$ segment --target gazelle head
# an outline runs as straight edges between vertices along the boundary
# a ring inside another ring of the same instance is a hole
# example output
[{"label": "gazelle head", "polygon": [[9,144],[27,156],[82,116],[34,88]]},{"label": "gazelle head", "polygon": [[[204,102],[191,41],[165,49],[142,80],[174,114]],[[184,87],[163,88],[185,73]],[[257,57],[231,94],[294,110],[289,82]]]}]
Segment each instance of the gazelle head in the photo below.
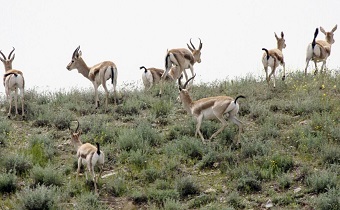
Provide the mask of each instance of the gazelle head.
[{"label": "gazelle head", "polygon": [[187,80],[183,86],[181,80],[183,76],[183,73],[178,79],[179,88],[180,94],[188,95],[188,93],[187,86],[191,79],[192,80],[195,78],[196,74],[192,77]]},{"label": "gazelle head", "polygon": [[11,58],[11,56],[15,49],[13,46],[13,49],[9,54],[7,58],[6,57],[0,50],[0,53],[2,57],[2,59],[0,56],[0,59],[3,63],[5,67],[5,69],[6,71],[12,69],[12,63],[15,57],[15,52]]},{"label": "gazelle head", "polygon": [[280,39],[274,31],[275,37],[277,40],[277,49],[280,49],[281,50],[285,48],[286,46],[285,40],[284,38],[284,34],[285,33],[281,32],[281,37]]},{"label": "gazelle head", "polygon": [[75,131],[73,131],[69,128],[71,131],[71,143],[76,146],[76,147],[81,145],[82,143],[80,139],[81,131],[78,131],[80,125],[78,120],[76,120],[77,124],[77,127]]},{"label": "gazelle head", "polygon": [[329,32],[326,32],[323,27],[320,26],[320,30],[324,35],[325,33],[325,39],[329,44],[333,44],[335,41],[333,37],[334,33],[334,32],[337,28],[337,25],[335,25],[333,29]]},{"label": "gazelle head", "polygon": [[187,45],[190,51],[191,51],[196,62],[200,63],[201,61],[201,57],[200,59],[201,55],[202,43],[200,38],[199,37],[200,42],[199,47],[197,50],[193,44],[192,43],[190,38],[190,41],[191,47],[188,43]]},{"label": "gazelle head", "polygon": [[81,57],[82,54],[80,50],[79,51],[80,47],[81,46],[78,46],[73,53],[71,62],[68,64],[66,68],[70,71],[73,69],[76,69],[77,67],[77,63],[79,62],[77,62]]}]

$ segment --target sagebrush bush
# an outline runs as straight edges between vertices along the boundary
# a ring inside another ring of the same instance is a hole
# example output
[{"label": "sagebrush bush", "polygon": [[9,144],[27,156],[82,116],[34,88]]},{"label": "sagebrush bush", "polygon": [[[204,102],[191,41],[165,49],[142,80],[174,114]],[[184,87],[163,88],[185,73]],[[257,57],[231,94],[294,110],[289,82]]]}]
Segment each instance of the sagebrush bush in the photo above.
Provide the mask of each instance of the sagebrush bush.
[{"label": "sagebrush bush", "polygon": [[147,190],[147,195],[148,201],[155,203],[158,206],[163,206],[165,201],[169,199],[178,200],[179,198],[179,194],[176,190],[172,189],[164,190],[160,190],[151,188]]},{"label": "sagebrush bush", "polygon": [[313,203],[314,203],[317,208],[317,209],[324,210],[339,210],[340,208],[340,189],[336,188],[331,188],[326,192],[324,193],[319,195]]},{"label": "sagebrush bush", "polygon": [[44,168],[41,167],[41,166],[35,165],[31,171],[31,175],[33,182],[33,186],[42,185],[48,186],[52,185],[57,186],[62,186],[63,184],[63,178],[61,173],[55,170],[52,166],[48,166]]},{"label": "sagebrush bush", "polygon": [[248,175],[244,175],[238,179],[237,184],[237,190],[241,192],[248,193],[257,192],[262,190],[262,188],[261,181],[255,176],[253,176],[249,174]]},{"label": "sagebrush bush", "polygon": [[289,175],[285,174],[281,176],[278,179],[279,187],[282,189],[288,189],[291,185],[293,182],[292,178]]},{"label": "sagebrush bush", "polygon": [[337,174],[326,170],[318,172],[315,172],[307,177],[305,182],[310,189],[311,192],[319,193],[323,193],[328,191],[329,189],[337,187]]},{"label": "sagebrush bush", "polygon": [[215,195],[211,194],[201,194],[189,202],[189,206],[188,204],[189,209],[195,209],[200,208],[209,204],[210,203],[217,201],[217,199]]},{"label": "sagebrush bush", "polygon": [[180,202],[180,201],[170,198],[166,198],[168,199],[165,199],[163,203],[164,209],[165,210],[182,210],[183,208],[183,207]]},{"label": "sagebrush bush", "polygon": [[195,195],[200,193],[200,190],[198,185],[197,184],[197,183],[192,177],[188,176],[186,177],[182,177],[177,179],[176,182],[175,186],[177,191],[181,197],[182,198],[184,198],[188,196],[189,195]]},{"label": "sagebrush bush", "polygon": [[9,135],[12,129],[11,130],[11,125],[9,121],[5,120],[1,120],[0,125],[0,146],[4,146]]},{"label": "sagebrush bush", "polygon": [[71,111],[67,110],[63,110],[58,112],[57,112],[53,114],[52,118],[52,122],[55,127],[59,130],[64,130],[69,128],[70,126],[70,122],[75,119],[75,115]]},{"label": "sagebrush bush", "polygon": [[120,133],[120,134],[117,140],[117,145],[120,150],[125,150],[127,151],[141,149],[143,145],[143,142],[136,131],[132,129],[123,129]]},{"label": "sagebrush bush", "polygon": [[203,156],[205,151],[202,141],[199,139],[194,138],[190,137],[182,137],[179,141],[178,139],[177,145],[178,149],[189,158],[194,159],[200,160]]},{"label": "sagebrush bush", "polygon": [[0,176],[0,193],[12,193],[16,191],[17,189],[17,183],[16,185],[17,177],[12,173],[1,173]]},{"label": "sagebrush bush", "polygon": [[142,176],[143,180],[144,180],[149,183],[151,183],[155,181],[162,176],[162,174],[160,170],[152,167],[148,168],[146,168],[146,169],[142,171]]},{"label": "sagebrush bush", "polygon": [[148,156],[145,152],[140,149],[135,150],[137,151],[131,150],[130,152],[129,163],[130,163],[135,167],[140,170],[146,168],[148,160]]},{"label": "sagebrush bush", "polygon": [[43,185],[40,185],[33,189],[27,187],[18,193],[17,192],[17,196],[18,202],[14,205],[16,205],[18,209],[29,210],[40,210],[53,209],[57,209],[60,196],[59,195],[60,192],[58,192],[57,188],[53,187],[47,187]]},{"label": "sagebrush bush", "polygon": [[145,144],[152,146],[156,146],[160,144],[162,142],[162,138],[161,137],[157,131],[151,127],[150,123],[143,121],[141,121],[137,127],[136,130],[137,134],[144,143]]},{"label": "sagebrush bush", "polygon": [[269,149],[270,147],[269,143],[260,141],[258,140],[252,140],[244,139],[242,142],[241,154],[243,158],[251,158],[255,156],[261,156],[265,155],[269,153]]},{"label": "sagebrush bush", "polygon": [[163,100],[159,100],[159,101],[153,104],[151,108],[151,112],[156,118],[161,117],[167,117],[167,116],[170,112],[173,106],[172,102],[170,101]]},{"label": "sagebrush bush", "polygon": [[76,206],[75,207],[76,210],[85,210],[83,209],[92,210],[102,210],[106,209],[100,201],[99,199],[99,195],[95,194],[91,192],[84,192],[78,197]]},{"label": "sagebrush bush", "polygon": [[241,209],[245,208],[245,205],[243,203],[242,197],[237,191],[233,191],[227,196],[226,201],[229,205],[237,209]]},{"label": "sagebrush bush", "polygon": [[45,166],[56,154],[56,149],[54,146],[54,142],[51,137],[49,137],[45,135],[33,135],[28,138],[29,144],[27,150],[27,154],[31,156],[33,163],[34,164],[38,164],[41,166]]},{"label": "sagebrush bush", "polygon": [[33,167],[32,162],[28,157],[21,154],[10,154],[3,159],[3,164],[7,172],[14,172],[15,174],[20,176],[25,174],[26,173]]},{"label": "sagebrush bush", "polygon": [[208,153],[203,156],[201,161],[200,161],[198,165],[200,169],[211,168],[213,168],[214,164],[219,162],[221,159],[217,151],[209,151]]},{"label": "sagebrush bush", "polygon": [[127,191],[127,184],[128,186],[126,179],[123,177],[117,176],[119,177],[115,177],[112,181],[112,177],[106,184],[106,187],[109,194],[116,197],[120,197],[124,195]]},{"label": "sagebrush bush", "polygon": [[337,145],[326,144],[326,145],[322,147],[322,160],[327,163],[330,164],[339,164],[340,162],[340,147]]}]

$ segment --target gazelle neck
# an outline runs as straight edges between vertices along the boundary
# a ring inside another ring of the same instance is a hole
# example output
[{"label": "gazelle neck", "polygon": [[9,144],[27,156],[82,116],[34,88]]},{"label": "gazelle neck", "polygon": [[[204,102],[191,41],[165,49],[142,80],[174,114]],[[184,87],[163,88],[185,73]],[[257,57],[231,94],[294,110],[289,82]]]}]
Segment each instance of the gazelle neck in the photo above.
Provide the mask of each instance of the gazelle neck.
[{"label": "gazelle neck", "polygon": [[88,79],[90,78],[88,76],[90,69],[86,64],[85,61],[81,58],[78,59],[77,68],[78,72]]}]

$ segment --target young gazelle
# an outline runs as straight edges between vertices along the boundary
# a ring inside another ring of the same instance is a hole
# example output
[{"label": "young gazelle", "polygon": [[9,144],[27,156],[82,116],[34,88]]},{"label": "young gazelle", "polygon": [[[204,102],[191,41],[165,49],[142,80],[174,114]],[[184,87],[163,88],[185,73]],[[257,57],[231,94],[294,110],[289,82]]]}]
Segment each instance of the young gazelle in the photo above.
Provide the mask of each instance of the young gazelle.
[{"label": "young gazelle", "polygon": [[[143,66],[141,66],[140,69],[144,71],[142,75],[142,79],[144,86],[147,91],[151,89],[153,86],[154,85],[159,83],[161,79],[161,77],[164,73],[164,70],[156,68],[147,68]],[[167,76],[166,75],[165,81],[175,81],[179,78],[178,73],[177,66],[173,66],[170,70]]]},{"label": "young gazelle", "polygon": [[315,65],[315,70],[314,74],[317,74],[318,70],[317,65],[318,62],[323,62],[322,66],[321,67],[321,73],[326,63],[327,58],[330,56],[331,52],[331,46],[335,41],[333,37],[334,33],[337,28],[336,24],[333,29],[329,32],[327,32],[322,28],[324,27],[320,27],[320,31],[324,34],[325,34],[325,40],[315,40],[318,34],[318,28],[316,28],[314,35],[313,41],[309,44],[307,48],[306,59],[305,75],[307,75],[307,70],[309,63],[310,60],[313,60]]},{"label": "young gazelle", "polygon": [[80,46],[78,46],[73,53],[71,62],[68,64],[66,68],[70,71],[74,69],[77,69],[80,74],[81,74],[92,82],[95,90],[95,107],[98,108],[99,106],[98,92],[98,88],[101,84],[102,85],[105,91],[106,98],[105,103],[107,109],[108,103],[108,99],[109,93],[105,82],[111,78],[111,83],[113,84],[114,94],[114,101],[116,105],[116,98],[117,92],[116,94],[117,76],[117,68],[115,64],[113,62],[109,61],[105,61],[95,65],[92,67],[88,67],[84,61],[81,56],[82,55],[81,51],[79,51]]},{"label": "young gazelle", "polygon": [[20,90],[20,94],[22,109],[22,117],[25,117],[24,104],[24,89],[25,83],[24,79],[23,74],[22,72],[18,70],[12,69],[12,63],[15,57],[15,52],[11,58],[12,53],[13,53],[15,49],[13,46],[13,49],[9,54],[7,58],[4,54],[0,51],[2,58],[0,56],[0,60],[3,62],[5,69],[5,73],[3,77],[3,82],[5,89],[7,99],[9,102],[9,106],[8,117],[9,119],[11,115],[12,103],[12,96],[11,92],[15,91],[14,92],[15,111],[15,115],[19,114],[18,113],[17,103],[18,99],[18,89]]},{"label": "young gazelle", "polygon": [[[79,121],[77,121],[78,123],[76,130],[73,133],[71,130],[71,141],[74,146],[75,146],[77,153],[78,163],[77,174],[77,178],[78,178],[80,170],[81,164],[85,164],[87,168],[91,174],[93,179],[95,190],[97,193],[97,185],[98,181],[101,176],[103,170],[104,160],[105,159],[104,154],[100,149],[100,147],[99,143],[96,143],[96,146],[92,145],[93,144],[87,143],[83,144],[80,139],[81,131],[78,131],[79,127]],[[94,170],[94,166],[98,163],[99,165],[100,171],[98,176],[96,177]],[[87,172],[85,171],[86,180],[88,180]]]},{"label": "young gazelle", "polygon": [[186,87],[189,81],[195,77],[195,75],[185,82],[184,86],[181,85],[181,79],[182,78],[178,79],[180,95],[181,102],[188,113],[194,116],[197,122],[195,134],[196,138],[198,133],[199,134],[204,144],[205,140],[200,130],[201,124],[204,119],[212,120],[213,119],[218,119],[222,124],[221,128],[213,134],[209,139],[210,140],[217,136],[221,132],[227,127],[227,122],[222,115],[227,114],[227,118],[239,126],[239,130],[237,144],[239,144],[240,139],[243,126],[241,121],[237,119],[236,115],[239,110],[239,105],[236,101],[240,98],[245,98],[243,95],[237,96],[235,100],[228,96],[219,96],[204,98],[194,101],[192,100]]},{"label": "young gazelle", "polygon": [[190,69],[193,77],[194,75],[194,70],[193,66],[196,62],[199,63],[201,62],[201,55],[202,43],[200,38],[200,43],[198,48],[197,50],[190,40],[191,47],[188,43],[187,46],[190,49],[180,48],[172,49],[167,51],[165,59],[165,71],[161,78],[161,86],[159,94],[160,96],[162,93],[162,84],[169,71],[172,66],[173,65],[178,67],[179,69],[179,75],[181,75],[183,71],[186,78],[187,81],[188,79],[187,72],[186,74],[185,69],[191,68]]},{"label": "young gazelle", "polygon": [[[273,74],[274,83],[273,85],[275,88],[275,80],[276,78],[275,71],[278,66],[281,65],[283,66],[283,75],[282,80],[285,80],[285,64],[283,55],[282,51],[286,46],[283,32],[281,32],[281,38],[278,37],[276,33],[274,33],[277,41],[277,48],[275,49],[268,50],[265,48],[261,48],[266,52],[263,54],[262,61],[266,74],[266,79],[269,86],[270,79]],[[271,72],[268,76],[268,67],[272,68],[271,69]]]}]

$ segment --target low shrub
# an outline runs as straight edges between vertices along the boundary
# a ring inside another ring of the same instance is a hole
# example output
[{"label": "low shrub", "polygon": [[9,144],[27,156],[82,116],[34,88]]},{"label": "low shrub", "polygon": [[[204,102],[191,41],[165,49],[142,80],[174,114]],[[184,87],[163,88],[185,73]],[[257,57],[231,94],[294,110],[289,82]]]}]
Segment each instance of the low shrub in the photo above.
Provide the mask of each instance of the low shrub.
[{"label": "low shrub", "polygon": [[26,188],[21,191],[17,195],[17,201],[16,205],[18,209],[33,210],[58,209],[59,196],[56,188],[54,187],[47,187],[43,185],[40,185],[33,189],[29,188]]},{"label": "low shrub", "polygon": [[321,172],[316,172],[308,176],[305,181],[311,192],[319,193],[323,193],[328,191],[328,189],[335,188],[337,185],[337,176],[335,173],[326,171],[319,171]]},{"label": "low shrub", "polygon": [[76,210],[85,210],[83,209],[90,210],[102,210],[106,209],[102,203],[100,202],[99,195],[95,194],[91,192],[83,192],[77,199],[77,203],[75,207]]},{"label": "low shrub", "polygon": [[228,204],[236,209],[244,209],[245,207],[245,205],[243,203],[242,196],[240,196],[240,194],[236,191],[231,192],[226,198],[226,201]]},{"label": "low shrub", "polygon": [[10,154],[4,158],[3,163],[4,166],[7,172],[14,172],[15,174],[20,176],[25,174],[29,170],[32,168],[32,161],[26,156],[19,154]]},{"label": "low shrub", "polygon": [[196,195],[200,193],[200,191],[199,187],[195,181],[190,177],[180,177],[176,182],[176,186],[175,184],[176,189],[179,194],[181,198],[184,198],[188,196],[189,195]]},{"label": "low shrub", "polygon": [[63,184],[63,179],[62,174],[61,174],[52,167],[50,166],[45,167],[47,168],[42,168],[42,167],[37,165],[35,166],[34,166],[31,172],[31,176],[33,181],[33,185],[35,186],[40,185],[51,186],[49,185],[62,186]]},{"label": "low shrub", "polygon": [[258,177],[253,176],[249,174],[248,175],[244,175],[238,179],[237,184],[237,190],[241,192],[248,193],[257,192],[262,190],[261,180],[260,182],[257,178]]},{"label": "low shrub", "polygon": [[108,191],[112,196],[119,197],[123,196],[127,191],[127,185],[126,180],[122,177],[117,177],[113,179],[115,180],[111,180],[110,178],[110,181],[106,183],[106,187]]},{"label": "low shrub", "polygon": [[10,173],[4,173],[0,174],[0,193],[12,193],[16,191],[17,187],[16,182],[17,178],[14,174]]},{"label": "low shrub", "polygon": [[331,188],[326,192],[324,193],[319,195],[314,202],[315,205],[317,209],[322,210],[339,210],[340,208],[340,189],[335,188]]}]

